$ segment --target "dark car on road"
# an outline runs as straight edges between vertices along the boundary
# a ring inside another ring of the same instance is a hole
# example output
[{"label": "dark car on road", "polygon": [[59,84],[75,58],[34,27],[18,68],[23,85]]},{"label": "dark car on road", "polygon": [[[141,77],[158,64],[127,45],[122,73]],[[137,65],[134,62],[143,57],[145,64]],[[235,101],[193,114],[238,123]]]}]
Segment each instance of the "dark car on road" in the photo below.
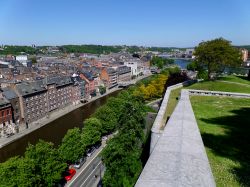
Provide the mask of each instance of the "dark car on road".
[{"label": "dark car on road", "polygon": [[99,142],[94,145],[95,149],[97,149],[102,145],[101,142]]},{"label": "dark car on road", "polygon": [[87,156],[89,157],[95,152],[96,148],[93,146],[87,150]]},{"label": "dark car on road", "polygon": [[75,163],[73,167],[77,169],[80,169],[82,166],[86,161],[86,157],[83,157],[81,158]]}]

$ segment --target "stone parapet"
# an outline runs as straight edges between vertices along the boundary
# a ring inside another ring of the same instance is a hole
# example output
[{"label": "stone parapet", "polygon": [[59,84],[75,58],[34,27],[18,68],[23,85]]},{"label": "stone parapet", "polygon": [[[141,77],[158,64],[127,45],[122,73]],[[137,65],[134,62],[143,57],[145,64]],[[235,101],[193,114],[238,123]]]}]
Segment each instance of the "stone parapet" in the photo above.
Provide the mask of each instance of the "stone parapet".
[{"label": "stone parapet", "polygon": [[[189,94],[188,90],[182,90],[180,99],[164,130],[152,150],[149,158],[135,186],[138,187],[174,187],[185,186],[200,187],[204,186],[209,187],[214,187],[215,183],[206,153],[203,143],[192,108],[189,98]],[[155,134],[160,132],[155,129]]]}]

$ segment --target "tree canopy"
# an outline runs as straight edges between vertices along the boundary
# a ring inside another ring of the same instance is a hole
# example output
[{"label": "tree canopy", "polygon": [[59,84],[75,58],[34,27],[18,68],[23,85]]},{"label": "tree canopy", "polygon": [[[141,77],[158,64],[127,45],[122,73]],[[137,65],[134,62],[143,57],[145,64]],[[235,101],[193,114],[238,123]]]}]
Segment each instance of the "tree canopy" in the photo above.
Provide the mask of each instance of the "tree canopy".
[{"label": "tree canopy", "polygon": [[225,67],[230,66],[238,66],[242,63],[240,51],[231,45],[231,42],[226,40],[222,38],[218,38],[213,40],[201,42],[195,49],[194,56],[195,54],[196,59],[200,66],[207,68],[208,74],[208,79],[212,79],[212,73],[218,73],[223,71]]},{"label": "tree canopy", "polygon": [[84,148],[82,144],[81,143],[81,132],[79,128],[75,128],[73,129],[69,129],[65,136],[64,137],[61,144],[58,149],[59,153],[61,157],[65,162],[69,161],[73,163],[74,162],[80,158],[84,153]]},{"label": "tree canopy", "polygon": [[28,159],[17,157],[13,157],[11,158],[5,162],[0,164],[0,174],[1,182],[0,186],[24,186],[31,187],[35,186],[36,182],[36,179],[35,166],[33,161]]},{"label": "tree canopy", "polygon": [[96,118],[92,117],[84,121],[84,125],[83,130],[81,137],[81,142],[84,147],[87,148],[92,145],[93,145],[99,141],[101,140],[101,131],[102,126],[100,120]]},{"label": "tree canopy", "polygon": [[100,120],[102,128],[101,129],[102,134],[106,134],[111,132],[115,129],[117,125],[117,121],[118,119],[116,113],[116,111],[110,107],[106,105],[102,106],[104,107],[101,107],[95,112],[94,117],[98,118]]},{"label": "tree canopy", "polygon": [[154,56],[150,62],[150,63],[152,66],[156,66],[160,69],[161,69],[165,66],[169,64],[173,64],[174,62],[174,60],[165,58],[157,57],[159,56]]},{"label": "tree canopy", "polygon": [[59,155],[58,151],[54,148],[52,143],[43,141],[44,140],[39,140],[39,142],[35,145],[29,145],[25,153],[25,159],[27,159],[31,161],[35,166],[33,171],[35,174],[35,179],[36,183],[42,186],[54,186],[55,182],[58,182],[62,177],[62,173],[66,168],[67,165],[62,160]]}]

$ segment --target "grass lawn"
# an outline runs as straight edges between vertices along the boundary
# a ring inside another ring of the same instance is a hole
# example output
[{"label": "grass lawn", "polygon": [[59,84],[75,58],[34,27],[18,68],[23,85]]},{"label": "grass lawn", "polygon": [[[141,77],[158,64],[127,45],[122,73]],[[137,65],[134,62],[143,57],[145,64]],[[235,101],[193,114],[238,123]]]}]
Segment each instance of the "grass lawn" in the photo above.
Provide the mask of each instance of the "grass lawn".
[{"label": "grass lawn", "polygon": [[247,85],[242,85],[231,83],[215,81],[203,81],[205,82],[200,82],[187,87],[186,88],[190,89],[207,90],[219,91],[232,92],[246,93],[250,93],[250,87]]},{"label": "grass lawn", "polygon": [[250,99],[245,99],[205,96],[191,96],[191,102],[202,137],[213,173],[217,186],[250,186],[250,114]]},{"label": "grass lawn", "polygon": [[237,76],[229,75],[231,76],[220,77],[217,79],[227,81],[240,83],[245,84],[246,84],[250,85],[250,81],[246,78],[248,77],[242,76]]}]

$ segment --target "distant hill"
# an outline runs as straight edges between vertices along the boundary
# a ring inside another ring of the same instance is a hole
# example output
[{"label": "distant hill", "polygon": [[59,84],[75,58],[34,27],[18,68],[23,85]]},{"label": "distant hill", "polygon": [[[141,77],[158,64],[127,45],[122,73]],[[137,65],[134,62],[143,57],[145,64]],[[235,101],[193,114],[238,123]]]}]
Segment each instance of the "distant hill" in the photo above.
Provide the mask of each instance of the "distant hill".
[{"label": "distant hill", "polygon": [[248,50],[249,52],[250,50],[250,45],[244,45],[240,46],[234,46],[238,48],[243,48]]},{"label": "distant hill", "polygon": [[[115,53],[123,51],[126,51],[130,53],[137,53],[145,51],[149,51],[156,52],[154,51],[163,52],[170,52],[174,49],[185,50],[185,48],[169,47],[151,47],[133,46],[119,45],[115,46],[95,45],[63,45],[61,46],[56,46],[58,50],[59,49],[57,53],[62,53],[60,52],[67,53],[81,53],[100,54],[104,54]],[[0,49],[0,55],[5,55],[10,54],[14,55],[25,54],[30,54],[30,55],[43,53],[47,53],[49,52],[48,48],[51,46],[39,46],[32,48],[34,47],[26,46],[14,46],[6,45]]]}]

